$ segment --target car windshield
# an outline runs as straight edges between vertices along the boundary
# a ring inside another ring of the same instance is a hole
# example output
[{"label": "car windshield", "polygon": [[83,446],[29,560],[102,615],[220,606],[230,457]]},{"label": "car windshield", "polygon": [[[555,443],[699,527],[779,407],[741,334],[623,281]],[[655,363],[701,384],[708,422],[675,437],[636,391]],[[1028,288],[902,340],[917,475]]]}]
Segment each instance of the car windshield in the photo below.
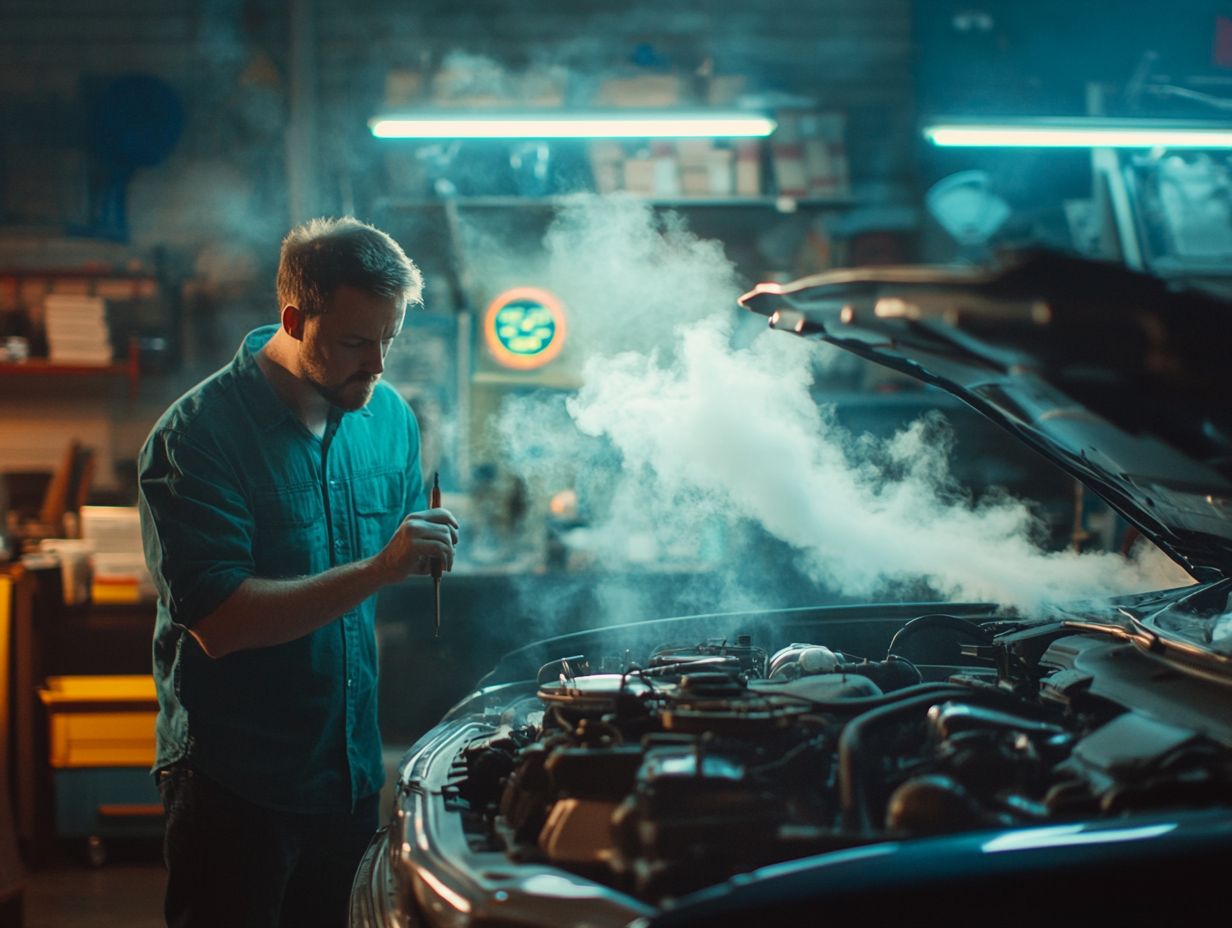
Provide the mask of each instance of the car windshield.
[{"label": "car windshield", "polygon": [[1223,579],[1187,590],[1164,608],[1152,613],[1146,621],[1148,627],[1161,633],[1226,657],[1232,657],[1232,580]]}]

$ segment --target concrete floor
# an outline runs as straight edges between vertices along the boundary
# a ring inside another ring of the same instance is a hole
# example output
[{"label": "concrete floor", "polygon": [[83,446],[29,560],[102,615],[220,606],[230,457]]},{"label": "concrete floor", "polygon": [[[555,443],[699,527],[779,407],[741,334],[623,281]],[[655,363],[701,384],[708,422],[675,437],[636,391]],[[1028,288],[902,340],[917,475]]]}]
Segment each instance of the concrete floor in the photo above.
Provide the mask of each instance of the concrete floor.
[{"label": "concrete floor", "polygon": [[165,884],[165,872],[157,847],[146,845],[129,848],[111,847],[111,861],[101,867],[93,868],[68,856],[29,876],[24,891],[24,928],[163,928],[162,903]]},{"label": "concrete floor", "polygon": [[[166,879],[159,842],[146,840],[108,841],[108,861],[98,868],[86,863],[84,847],[66,846],[59,849],[54,858],[27,877],[24,889],[24,928],[163,928],[162,905]],[[391,807],[397,764],[407,747],[387,745],[384,752],[387,777],[381,800],[382,818],[386,817]]]}]

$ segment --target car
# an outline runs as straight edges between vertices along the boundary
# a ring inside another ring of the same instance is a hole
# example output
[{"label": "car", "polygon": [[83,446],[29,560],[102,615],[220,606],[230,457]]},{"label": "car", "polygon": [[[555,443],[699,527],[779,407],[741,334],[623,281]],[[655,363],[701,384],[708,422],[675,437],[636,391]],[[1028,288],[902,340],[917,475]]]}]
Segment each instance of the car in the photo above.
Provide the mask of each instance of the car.
[{"label": "car", "polygon": [[510,653],[406,754],[400,766],[392,818],[374,839],[354,879],[351,925],[679,926],[817,923],[860,918],[876,924],[937,922],[1153,924],[1204,908],[1232,864],[1232,414],[1222,382],[1232,350],[1232,305],[1111,263],[1030,251],[982,268],[876,268],[835,271],[787,284],[763,284],[738,301],[778,331],[826,341],[951,393],[1092,489],[1184,572],[1165,589],[1012,608],[999,601],[848,603],[650,619],[528,643]]}]

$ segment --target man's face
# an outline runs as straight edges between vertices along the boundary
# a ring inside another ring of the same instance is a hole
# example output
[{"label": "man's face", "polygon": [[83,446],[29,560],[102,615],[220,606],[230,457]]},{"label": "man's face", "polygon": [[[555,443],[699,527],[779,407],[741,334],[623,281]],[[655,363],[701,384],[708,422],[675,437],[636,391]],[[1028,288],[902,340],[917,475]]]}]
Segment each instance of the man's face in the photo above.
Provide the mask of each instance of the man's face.
[{"label": "man's face", "polygon": [[384,360],[394,337],[401,331],[405,315],[405,304],[396,303],[392,298],[377,296],[349,286],[337,289],[326,302],[325,311],[304,321],[301,349],[301,375],[331,404],[345,411],[359,410],[367,403],[384,368]]}]

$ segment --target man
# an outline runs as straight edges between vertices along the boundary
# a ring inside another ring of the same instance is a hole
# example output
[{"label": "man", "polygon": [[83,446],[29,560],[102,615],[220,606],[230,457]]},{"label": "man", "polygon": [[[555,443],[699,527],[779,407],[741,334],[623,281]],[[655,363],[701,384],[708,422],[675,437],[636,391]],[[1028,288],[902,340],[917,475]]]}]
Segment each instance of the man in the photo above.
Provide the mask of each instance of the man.
[{"label": "man", "polygon": [[176,926],[343,925],[351,877],[379,818],[377,795],[384,777],[376,710],[375,597],[381,587],[429,570],[432,557],[451,570],[458,523],[446,509],[425,507],[417,421],[397,392],[379,380],[390,344],[402,330],[407,305],[421,302],[421,274],[389,235],[348,218],[312,221],[292,231],[283,242],[277,284],[281,322],[249,332],[233,361],[179,399],[157,422],[140,455],[140,506],[145,553],[159,593],[154,643],[154,671],[159,697],[155,772],[166,809],[167,921]]}]

